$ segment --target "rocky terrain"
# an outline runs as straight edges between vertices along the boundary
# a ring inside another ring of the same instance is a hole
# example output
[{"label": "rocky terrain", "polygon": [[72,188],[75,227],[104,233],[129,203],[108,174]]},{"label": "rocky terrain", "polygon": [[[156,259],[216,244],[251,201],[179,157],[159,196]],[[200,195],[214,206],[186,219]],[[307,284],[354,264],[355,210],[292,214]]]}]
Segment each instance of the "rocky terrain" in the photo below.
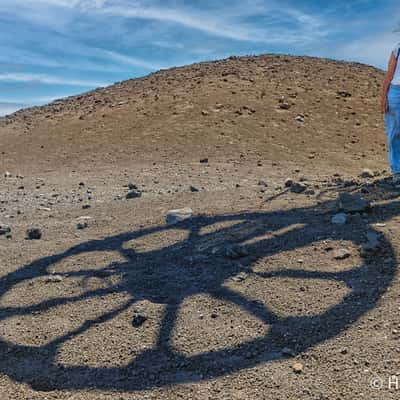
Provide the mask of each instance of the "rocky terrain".
[{"label": "rocky terrain", "polygon": [[399,188],[392,185],[387,162],[386,138],[379,103],[383,71],[365,65],[307,57],[267,55],[235,58],[167,70],[55,102],[47,106],[28,109],[0,119],[0,385],[1,399],[394,399],[399,395],[388,379],[398,373],[400,327],[397,252],[400,245]]}]

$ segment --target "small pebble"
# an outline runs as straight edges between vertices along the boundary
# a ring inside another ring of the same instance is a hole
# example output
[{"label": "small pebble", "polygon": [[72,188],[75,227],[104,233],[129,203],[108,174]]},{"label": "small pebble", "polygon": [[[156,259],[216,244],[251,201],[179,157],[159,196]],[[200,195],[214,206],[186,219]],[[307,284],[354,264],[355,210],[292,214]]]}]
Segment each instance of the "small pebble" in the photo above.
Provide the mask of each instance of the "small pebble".
[{"label": "small pebble", "polygon": [[304,367],[303,366],[301,363],[297,362],[296,362],[292,365],[292,369],[295,373],[299,373],[303,372]]},{"label": "small pebble", "polygon": [[42,237],[42,233],[40,229],[38,228],[31,228],[26,231],[26,238],[29,240],[40,240]]}]

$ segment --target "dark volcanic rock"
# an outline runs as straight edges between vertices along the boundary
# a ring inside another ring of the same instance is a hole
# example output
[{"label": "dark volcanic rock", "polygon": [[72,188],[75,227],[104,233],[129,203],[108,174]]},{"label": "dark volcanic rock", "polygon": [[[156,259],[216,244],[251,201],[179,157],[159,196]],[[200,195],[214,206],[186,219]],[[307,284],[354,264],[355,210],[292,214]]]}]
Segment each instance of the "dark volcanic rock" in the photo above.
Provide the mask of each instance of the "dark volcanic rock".
[{"label": "dark volcanic rock", "polygon": [[11,228],[8,226],[4,226],[0,225],[0,236],[2,235],[6,235],[11,233]]},{"label": "dark volcanic rock", "polygon": [[141,314],[135,314],[133,317],[132,321],[132,325],[137,328],[138,327],[140,327],[147,319],[147,317]]},{"label": "dark volcanic rock", "polygon": [[370,208],[370,204],[368,201],[357,195],[354,195],[346,192],[342,192],[338,197],[336,203],[338,209],[344,212],[349,213],[353,213],[366,211]]},{"label": "dark volcanic rock", "polygon": [[142,195],[143,194],[139,191],[134,189],[132,190],[131,191],[127,193],[126,198],[127,199],[133,199],[140,198]]},{"label": "dark volcanic rock", "polygon": [[40,229],[38,228],[31,228],[26,231],[26,238],[29,240],[40,240],[42,237],[42,233]]}]

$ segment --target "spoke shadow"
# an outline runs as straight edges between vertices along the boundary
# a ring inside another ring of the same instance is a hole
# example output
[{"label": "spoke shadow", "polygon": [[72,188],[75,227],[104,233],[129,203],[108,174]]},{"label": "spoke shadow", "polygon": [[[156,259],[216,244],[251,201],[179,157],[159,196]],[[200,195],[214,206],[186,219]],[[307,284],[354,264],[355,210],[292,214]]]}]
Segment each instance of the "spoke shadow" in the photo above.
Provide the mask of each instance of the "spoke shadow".
[{"label": "spoke shadow", "polygon": [[[75,256],[106,251],[117,252],[123,261],[109,263],[102,269],[84,268],[64,274],[65,278],[108,279],[117,275],[122,277],[117,284],[67,297],[57,296],[26,306],[0,306],[0,320],[2,325],[11,318],[49,311],[58,306],[120,293],[129,294],[129,300],[95,318],[88,318],[78,327],[70,330],[41,346],[26,346],[0,336],[0,371],[17,381],[27,383],[37,390],[84,389],[88,388],[131,391],[214,378],[262,363],[286,357],[281,350],[287,346],[291,346],[294,355],[337,335],[374,307],[390,285],[397,267],[395,252],[390,242],[382,235],[379,254],[360,252],[360,263],[344,271],[328,271],[325,265],[318,265],[313,269],[285,267],[263,271],[254,269],[258,262],[325,241],[347,241],[359,250],[365,241],[365,231],[375,230],[371,224],[386,221],[398,215],[400,203],[395,200],[397,190],[391,192],[377,180],[363,194],[372,201],[387,200],[373,205],[366,220],[361,216],[352,218],[351,226],[335,226],[329,223],[334,202],[329,200],[314,206],[267,212],[250,212],[211,216],[201,215],[173,226],[156,226],[112,236],[102,240],[94,240],[74,246],[67,251],[37,260],[0,279],[0,301],[19,284],[48,276],[53,265]],[[163,305],[164,311],[157,337],[153,347],[140,353],[124,366],[105,368],[82,365],[75,366],[60,364],[56,359],[61,346],[92,328],[113,320],[134,304],[143,300]],[[244,341],[236,346],[228,346],[192,355],[183,354],[174,347],[172,337],[183,302],[195,295],[204,295],[239,308],[270,327],[265,335]],[[303,279],[339,282],[347,288],[347,294],[339,301],[316,315],[282,315],[267,304],[230,288],[225,282],[244,272],[262,284],[272,279]],[[173,235],[177,230],[186,233],[186,237],[164,246],[140,252],[128,244],[164,232]],[[232,260],[225,255],[226,247],[232,244],[246,244],[249,254],[242,254],[240,259]]]}]

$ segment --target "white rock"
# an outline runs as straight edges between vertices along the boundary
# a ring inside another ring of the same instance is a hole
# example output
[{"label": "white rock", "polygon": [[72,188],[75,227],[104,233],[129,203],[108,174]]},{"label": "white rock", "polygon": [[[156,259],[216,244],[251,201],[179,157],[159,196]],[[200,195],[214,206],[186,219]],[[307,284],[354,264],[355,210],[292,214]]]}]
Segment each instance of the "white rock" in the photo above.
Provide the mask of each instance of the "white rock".
[{"label": "white rock", "polygon": [[347,222],[348,217],[347,216],[345,213],[339,213],[332,217],[331,221],[333,224],[342,225],[346,224]]},{"label": "white rock", "polygon": [[168,225],[176,224],[177,223],[183,221],[192,217],[193,213],[192,209],[188,207],[181,209],[177,209],[168,211],[166,218],[166,221]]},{"label": "white rock", "polygon": [[63,276],[54,274],[55,275],[48,275],[46,278],[46,282],[49,283],[58,283],[63,281]]}]

